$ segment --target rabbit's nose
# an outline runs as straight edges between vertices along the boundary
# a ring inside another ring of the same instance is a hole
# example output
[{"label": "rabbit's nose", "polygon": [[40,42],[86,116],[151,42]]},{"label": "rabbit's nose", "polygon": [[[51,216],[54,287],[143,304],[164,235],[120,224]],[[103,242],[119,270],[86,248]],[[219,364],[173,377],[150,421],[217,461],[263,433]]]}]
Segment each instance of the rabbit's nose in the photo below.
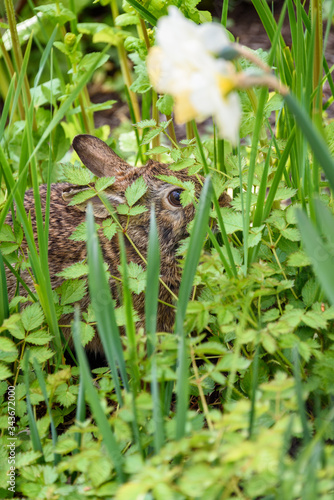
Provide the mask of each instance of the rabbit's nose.
[{"label": "rabbit's nose", "polygon": [[231,199],[229,195],[225,192],[221,194],[218,200],[220,207],[229,207],[230,205]]}]

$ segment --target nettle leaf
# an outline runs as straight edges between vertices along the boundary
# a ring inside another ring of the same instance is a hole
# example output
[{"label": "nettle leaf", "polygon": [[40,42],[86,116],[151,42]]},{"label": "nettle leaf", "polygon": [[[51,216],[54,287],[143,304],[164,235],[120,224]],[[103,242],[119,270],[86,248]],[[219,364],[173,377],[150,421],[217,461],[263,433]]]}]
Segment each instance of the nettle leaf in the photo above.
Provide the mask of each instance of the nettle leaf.
[{"label": "nettle leaf", "polygon": [[297,193],[297,189],[282,187],[284,188],[278,188],[275,195],[275,200],[286,200],[291,198]]},{"label": "nettle leaf", "polygon": [[175,171],[183,170],[192,166],[195,164],[195,159],[193,158],[186,158],[175,162],[169,165],[170,170]]},{"label": "nettle leaf", "polygon": [[288,266],[301,267],[303,267],[311,265],[311,261],[307,255],[303,250],[299,250],[299,251],[293,253],[288,256],[287,263]]},{"label": "nettle leaf", "polygon": [[230,209],[231,208],[224,207],[222,209],[221,207],[221,212],[227,234],[231,234],[237,231],[242,231],[243,229],[243,217],[241,212],[237,212]]},{"label": "nettle leaf", "polygon": [[317,281],[313,278],[312,278],[307,281],[302,290],[302,293],[303,301],[306,307],[310,307],[311,305],[315,303],[319,289],[319,285]]},{"label": "nettle leaf", "polygon": [[84,189],[78,193],[74,195],[69,203],[70,206],[80,204],[95,196],[96,194],[94,190],[89,188],[88,189]]},{"label": "nettle leaf", "polygon": [[41,307],[39,304],[35,303],[30,306],[27,307],[22,311],[21,316],[22,322],[26,331],[31,331],[38,327],[43,323],[44,319],[44,315]]},{"label": "nettle leaf", "polygon": [[122,215],[133,216],[138,215],[147,211],[147,208],[143,206],[128,207],[127,205],[119,205],[117,208],[117,210],[118,214]]},{"label": "nettle leaf", "polygon": [[80,324],[80,339],[83,346],[86,346],[93,338],[95,334],[95,332],[94,328],[90,325],[86,323],[81,321]]},{"label": "nettle leaf", "polygon": [[18,313],[14,313],[16,314],[13,314],[8,318],[4,320],[2,325],[0,329],[0,332],[8,330],[11,334],[11,335],[20,340],[24,339],[25,335],[25,331],[21,320],[21,315]]},{"label": "nettle leaf", "polygon": [[30,350],[30,354],[29,361],[32,365],[34,357],[36,359],[38,363],[42,364],[43,363],[49,359],[54,355],[54,352],[50,349],[44,346],[42,347],[31,347]]},{"label": "nettle leaf", "polygon": [[144,154],[146,155],[155,155],[159,154],[168,153],[170,152],[170,148],[163,146],[160,146],[153,148],[149,150],[149,151]]},{"label": "nettle leaf", "polygon": [[76,396],[78,392],[78,386],[68,386],[65,382],[57,387],[54,393],[58,402],[67,408],[68,407],[76,402]]},{"label": "nettle leaf", "polygon": [[77,185],[86,185],[93,181],[93,175],[86,167],[76,166],[69,163],[62,163],[63,173],[66,182]]},{"label": "nettle leaf", "polygon": [[32,333],[27,336],[25,340],[26,342],[37,345],[45,345],[49,343],[52,339],[53,337],[51,334],[44,330],[39,330],[37,331]]},{"label": "nettle leaf", "polygon": [[69,280],[64,282],[61,286],[56,289],[57,293],[61,295],[61,305],[65,305],[80,301],[86,294],[87,284],[86,280],[78,279],[73,280]]},{"label": "nettle leaf", "polygon": [[34,8],[35,11],[42,12],[48,19],[52,20],[53,24],[59,23],[62,27],[66,22],[76,19],[75,14],[70,10],[64,7],[62,3],[57,4],[53,3],[51,4],[43,5]]},{"label": "nettle leaf", "polygon": [[95,189],[99,192],[104,190],[108,187],[115,183],[115,177],[100,177],[95,183]]},{"label": "nettle leaf", "polygon": [[[69,239],[70,239],[74,241],[86,241],[87,237],[87,230],[86,221],[80,223],[69,237]],[[96,222],[95,225],[95,230],[98,231],[99,227],[99,226]]]},{"label": "nettle leaf", "polygon": [[302,318],[302,321],[308,326],[315,329],[326,329],[327,327],[327,321],[323,316],[318,313],[320,312],[314,311],[313,310],[305,313]]},{"label": "nettle leaf", "polygon": [[131,291],[137,294],[141,293],[145,288],[146,286],[146,271],[140,265],[133,262],[128,263],[128,270],[129,286]]},{"label": "nettle leaf", "polygon": [[288,228],[290,227],[281,230],[281,232],[282,236],[291,241],[300,241],[301,239],[301,235],[298,229],[296,228]]},{"label": "nettle leaf", "polygon": [[5,242],[15,242],[16,240],[13,230],[11,226],[7,224],[4,224],[1,229],[0,234],[0,241]]},{"label": "nettle leaf", "polygon": [[115,224],[111,218],[108,219],[104,220],[103,220],[102,224],[103,232],[104,236],[110,240],[111,240],[116,233],[117,233],[118,228],[116,222]]},{"label": "nettle leaf", "polygon": [[126,189],[125,194],[126,199],[129,206],[132,207],[146,192],[148,188],[148,187],[145,181],[142,177],[140,177],[135,181]]},{"label": "nettle leaf", "polygon": [[8,367],[8,366],[3,363],[0,362],[0,380],[5,380],[13,375],[11,371]]},{"label": "nettle leaf", "polygon": [[88,275],[88,265],[84,262],[86,261],[83,261],[72,264],[59,273],[55,275],[58,276],[62,277],[66,279],[73,279],[80,278],[80,277]]},{"label": "nettle leaf", "polygon": [[262,233],[265,226],[266,225],[263,225],[258,227],[252,228],[252,232],[250,232],[248,239],[248,245],[249,247],[253,247],[255,246],[261,241],[262,237]]}]

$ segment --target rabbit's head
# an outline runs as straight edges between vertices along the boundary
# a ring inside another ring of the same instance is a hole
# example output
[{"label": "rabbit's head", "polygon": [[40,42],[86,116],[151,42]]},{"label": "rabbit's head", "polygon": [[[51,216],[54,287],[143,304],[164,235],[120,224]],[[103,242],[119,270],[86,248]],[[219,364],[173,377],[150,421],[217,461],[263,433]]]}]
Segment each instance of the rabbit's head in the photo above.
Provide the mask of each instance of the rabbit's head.
[{"label": "rabbit's head", "polygon": [[[85,166],[98,177],[116,177],[113,185],[106,189],[105,194],[112,207],[116,209],[121,205],[127,206],[127,201],[125,195],[126,189],[141,177],[147,186],[147,190],[135,205],[145,206],[145,210],[135,215],[118,214],[118,218],[124,230],[139,249],[146,253],[149,229],[150,207],[154,203],[162,253],[173,253],[182,239],[187,236],[187,226],[194,216],[194,204],[190,203],[183,207],[181,202],[182,184],[191,181],[195,190],[195,198],[199,197],[204,179],[200,176],[189,176],[185,170],[171,172],[167,165],[151,160],[143,167],[132,167],[114,153],[105,142],[95,137],[88,135],[77,135],[73,141],[73,146]],[[98,196],[88,200],[93,203],[94,217],[107,218],[110,214]],[[63,197],[67,202],[79,190],[70,188],[64,190]],[[174,185],[162,180],[160,176],[172,176],[181,182]],[[228,204],[229,197],[225,194],[220,197],[221,206]],[[80,210],[85,211],[88,202],[76,206]]]}]

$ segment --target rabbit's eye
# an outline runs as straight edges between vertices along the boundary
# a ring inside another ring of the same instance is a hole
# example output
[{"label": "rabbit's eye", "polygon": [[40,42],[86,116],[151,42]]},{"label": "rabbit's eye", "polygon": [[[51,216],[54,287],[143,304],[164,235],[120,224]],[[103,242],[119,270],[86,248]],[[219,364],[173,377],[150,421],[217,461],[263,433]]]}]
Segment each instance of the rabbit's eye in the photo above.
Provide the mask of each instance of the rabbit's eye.
[{"label": "rabbit's eye", "polygon": [[168,200],[172,206],[178,207],[181,206],[181,194],[182,190],[180,189],[173,189],[168,195]]}]

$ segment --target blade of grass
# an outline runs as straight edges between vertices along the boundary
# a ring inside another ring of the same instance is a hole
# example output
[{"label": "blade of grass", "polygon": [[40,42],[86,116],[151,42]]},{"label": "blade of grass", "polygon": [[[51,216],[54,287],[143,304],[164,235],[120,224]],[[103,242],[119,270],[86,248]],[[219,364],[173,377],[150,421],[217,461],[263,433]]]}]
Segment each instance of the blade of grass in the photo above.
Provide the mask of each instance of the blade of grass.
[{"label": "blade of grass", "polygon": [[[224,260],[223,264],[225,268],[226,272],[231,279],[232,276],[237,277],[237,272],[234,260],[225,227],[221,213],[219,203],[216,195],[213,189],[213,193],[212,197],[215,210],[217,217],[219,229],[220,229],[230,265],[226,265],[228,261]],[[195,121],[192,121],[193,130],[196,138],[197,143],[200,153],[203,165],[203,168],[205,175],[209,175],[209,170],[204,153],[203,147],[201,141]]]},{"label": "blade of grass", "polygon": [[79,360],[80,374],[83,381],[86,397],[92,411],[95,420],[103,438],[104,444],[109,454],[111,459],[114,464],[117,475],[117,480],[120,482],[124,482],[125,478],[125,474],[123,470],[123,458],[117,442],[100,402],[99,397],[93,383],[90,373],[90,369],[86,355],[80,341],[80,333],[79,308],[75,307],[75,312],[73,328],[73,338],[76,351]]},{"label": "blade of grass", "polygon": [[[334,277],[333,254],[331,245],[326,245],[322,239],[318,229],[313,224],[302,210],[297,210],[296,213],[298,225],[300,230],[302,239],[305,249],[311,260],[315,273],[319,280],[330,302],[334,305]],[[332,224],[334,224],[334,220],[332,216]]]},{"label": "blade of grass", "polygon": [[27,412],[30,432],[30,436],[32,444],[33,450],[41,453],[41,456],[38,461],[41,463],[45,461],[43,450],[38,430],[31,403],[29,391],[30,390],[29,375],[30,370],[29,365],[29,359],[30,353],[29,349],[25,351],[24,364],[24,380],[26,391],[26,398]]},{"label": "blade of grass", "polygon": [[177,399],[176,422],[176,440],[180,439],[184,436],[188,403],[189,384],[188,377],[188,360],[186,346],[186,338],[184,330],[184,322],[187,306],[192,289],[193,281],[198,264],[207,229],[207,224],[209,216],[211,201],[213,190],[210,175],[205,179],[195,217],[181,281],[177,306],[174,330],[179,342],[178,351],[177,383],[176,387]]},{"label": "blade of grass", "polygon": [[92,204],[88,205],[86,220],[87,222],[87,248],[89,272],[89,288],[92,306],[96,317],[98,332],[101,339],[106,357],[110,366],[115,386],[118,402],[121,406],[123,403],[116,363],[117,363],[125,389],[129,392],[129,387],[119,329],[117,325],[114,308],[114,304],[103,266],[103,262],[101,250],[96,232]]},{"label": "blade of grass", "polygon": [[[52,442],[54,447],[56,446],[58,437],[52,414],[52,410],[48,396],[47,390],[45,382],[42,371],[36,359],[37,358],[33,358],[33,365],[35,370],[36,376],[40,386],[44,399],[47,409],[49,415],[51,430]],[[54,464],[57,465],[62,457],[56,453],[54,455]]]}]

